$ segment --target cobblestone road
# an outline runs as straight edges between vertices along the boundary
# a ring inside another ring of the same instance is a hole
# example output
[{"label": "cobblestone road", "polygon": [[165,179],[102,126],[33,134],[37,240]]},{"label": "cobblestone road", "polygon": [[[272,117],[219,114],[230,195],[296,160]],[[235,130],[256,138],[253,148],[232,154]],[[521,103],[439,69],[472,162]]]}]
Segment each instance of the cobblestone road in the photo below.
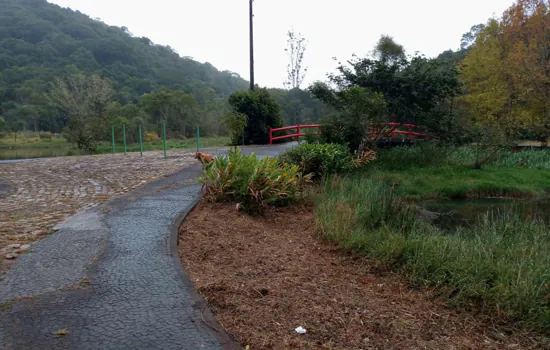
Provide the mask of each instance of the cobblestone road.
[{"label": "cobblestone road", "polygon": [[175,172],[182,168],[196,163],[191,151],[171,151],[168,158],[164,159],[161,151],[144,152],[143,159],[138,153],[51,158],[16,163],[0,164],[0,256],[2,257],[0,265],[0,275],[5,272],[18,255],[30,249],[33,242],[52,232],[56,224],[78,211],[95,206],[117,195],[123,194],[148,182]]}]

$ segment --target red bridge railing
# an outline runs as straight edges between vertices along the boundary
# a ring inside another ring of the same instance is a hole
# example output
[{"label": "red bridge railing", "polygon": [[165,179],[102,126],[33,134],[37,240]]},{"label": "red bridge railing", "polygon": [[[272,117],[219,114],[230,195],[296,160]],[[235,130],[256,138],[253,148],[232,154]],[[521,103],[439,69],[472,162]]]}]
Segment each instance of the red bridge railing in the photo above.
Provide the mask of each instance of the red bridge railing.
[{"label": "red bridge railing", "polygon": [[[372,129],[367,134],[374,137],[378,136],[396,138],[397,135],[406,135],[408,139],[418,138],[431,139],[439,139],[426,133],[424,133],[413,131],[415,129],[424,128],[413,124],[404,124],[393,122],[389,123],[382,123],[372,127]],[[301,137],[306,136],[306,134],[301,132],[302,130],[310,128],[319,128],[322,124],[298,124],[298,125],[279,128],[270,128],[269,133],[269,143],[271,144],[276,140],[291,138],[296,137],[299,142]],[[287,130],[296,130],[295,133],[279,136],[273,136],[273,133],[279,131],[285,131]],[[408,130],[400,130],[397,128],[405,128]],[[312,134],[319,134],[318,131]]]},{"label": "red bridge railing", "polygon": [[[269,133],[269,144],[273,144],[273,141],[283,139],[296,137],[299,142],[301,137],[306,136],[306,134],[301,132],[305,129],[312,128],[319,128],[320,124],[298,124],[298,125],[279,128],[270,128]],[[273,132],[290,130],[294,130],[295,128],[296,132],[292,134],[285,135],[279,136],[273,136]],[[319,134],[318,132],[313,134]]]}]

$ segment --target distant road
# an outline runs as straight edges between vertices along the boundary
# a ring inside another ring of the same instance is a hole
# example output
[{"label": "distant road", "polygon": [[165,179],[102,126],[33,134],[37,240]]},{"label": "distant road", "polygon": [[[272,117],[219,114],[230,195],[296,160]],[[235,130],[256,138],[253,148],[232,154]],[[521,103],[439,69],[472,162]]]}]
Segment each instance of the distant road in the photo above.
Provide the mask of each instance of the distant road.
[{"label": "distant road", "polygon": [[41,159],[39,158],[32,158],[30,159],[24,159],[6,160],[0,160],[0,164],[14,163],[23,162],[29,161],[37,159]]},{"label": "distant road", "polygon": [[[274,156],[278,155],[280,152],[290,148],[298,145],[299,142],[293,141],[282,144],[280,144],[276,147],[271,146],[271,150],[269,145],[253,145],[242,147],[243,153],[249,153],[253,152],[260,153],[264,153],[265,155]],[[213,153],[215,155],[227,153],[227,149],[234,147],[227,146],[221,147],[201,148],[201,151]],[[12,160],[0,160],[0,164],[7,164],[12,163],[25,162],[40,159],[49,158],[53,157],[43,157],[41,158],[18,159]],[[187,149],[183,149],[183,150],[192,152],[196,151],[192,148]]]}]

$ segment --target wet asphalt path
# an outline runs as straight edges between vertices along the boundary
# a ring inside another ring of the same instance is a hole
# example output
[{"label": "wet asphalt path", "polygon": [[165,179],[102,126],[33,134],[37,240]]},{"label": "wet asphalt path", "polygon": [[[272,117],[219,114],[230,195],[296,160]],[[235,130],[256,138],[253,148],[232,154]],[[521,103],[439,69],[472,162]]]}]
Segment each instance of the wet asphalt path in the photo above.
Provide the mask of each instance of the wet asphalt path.
[{"label": "wet asphalt path", "polygon": [[[200,175],[201,165],[196,165],[144,186],[123,196],[114,199],[97,208],[75,215],[59,226],[59,231],[35,244],[32,251],[22,256],[0,283],[0,349],[189,349],[231,349],[237,347],[217,323],[181,268],[177,250],[177,229],[179,224],[201,197],[200,185],[194,180]],[[277,146],[243,148],[243,152],[273,157],[295,144],[291,143]],[[224,153],[225,149],[207,150],[215,154]]]}]

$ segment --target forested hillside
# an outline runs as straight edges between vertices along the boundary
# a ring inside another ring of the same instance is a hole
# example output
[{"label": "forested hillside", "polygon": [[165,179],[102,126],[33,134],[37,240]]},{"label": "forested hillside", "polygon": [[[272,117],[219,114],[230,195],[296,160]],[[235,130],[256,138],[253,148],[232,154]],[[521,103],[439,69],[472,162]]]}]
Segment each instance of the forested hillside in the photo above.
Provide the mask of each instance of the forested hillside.
[{"label": "forested hillside", "polygon": [[[247,88],[247,82],[236,74],[228,71],[220,71],[207,62],[203,64],[186,57],[181,57],[169,47],[156,45],[145,37],[133,37],[127,29],[107,25],[83,14],[48,3],[44,0],[0,0],[0,113],[10,125],[17,120],[25,121],[27,128],[58,131],[66,122],[59,119],[55,110],[48,107],[44,95],[55,78],[68,76],[77,73],[89,74],[94,73],[111,80],[116,94],[116,99],[122,104],[137,102],[142,95],[160,87],[165,87],[172,90],[180,89],[193,95],[201,105],[221,103],[234,91]],[[215,101],[222,97],[223,101]]]},{"label": "forested hillside", "polygon": [[[0,115],[5,121],[0,129],[46,131],[60,132],[69,122],[66,111],[60,110],[59,103],[54,103],[50,95],[54,81],[59,78],[64,79],[80,74],[84,76],[95,74],[111,82],[114,93],[112,100],[121,104],[109,110],[115,114],[110,117],[136,118],[139,123],[146,121],[158,122],[160,112],[153,106],[142,103],[141,97],[162,88],[155,96],[163,96],[166,103],[169,95],[177,90],[193,97],[177,102],[170,98],[172,112],[162,116],[172,131],[181,131],[198,122],[205,133],[220,133],[218,118],[228,111],[227,97],[233,92],[248,89],[248,82],[235,73],[228,71],[221,71],[208,63],[200,63],[187,57],[182,57],[168,46],[157,45],[145,37],[134,37],[127,28],[110,26],[77,11],[66,9],[42,0],[0,0]],[[281,108],[281,117],[285,123],[302,123],[317,120],[329,111],[321,101],[314,100],[309,92],[297,89],[289,91],[281,89],[270,89]],[[181,101],[187,102],[185,116],[181,115]],[[120,106],[127,106],[125,110],[120,110]]]}]

